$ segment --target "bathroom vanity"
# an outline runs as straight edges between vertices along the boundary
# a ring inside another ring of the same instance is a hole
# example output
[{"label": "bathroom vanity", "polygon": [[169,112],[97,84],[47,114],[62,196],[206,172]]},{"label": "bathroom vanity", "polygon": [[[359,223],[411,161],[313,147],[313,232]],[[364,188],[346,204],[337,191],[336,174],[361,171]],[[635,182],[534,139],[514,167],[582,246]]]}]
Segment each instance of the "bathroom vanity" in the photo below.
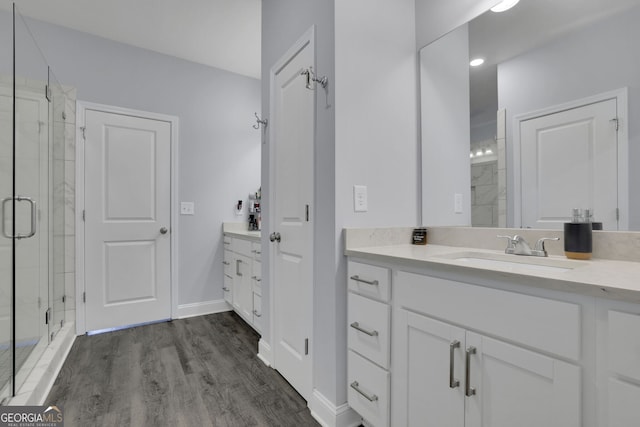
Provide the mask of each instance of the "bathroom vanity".
[{"label": "bathroom vanity", "polygon": [[[576,426],[640,426],[640,262],[605,259],[575,261],[556,255],[545,258],[506,255],[503,250],[470,247],[435,244],[420,246],[410,244],[410,229],[348,229],[345,233],[348,264],[348,403],[371,426]],[[501,230],[492,230],[493,239]]]},{"label": "bathroom vanity", "polygon": [[261,297],[262,293],[261,280],[261,256],[260,231],[247,231],[246,223],[224,223],[223,228],[223,235],[224,255],[223,259],[224,269],[223,289],[225,301],[250,325],[260,334],[262,328],[262,318]]}]

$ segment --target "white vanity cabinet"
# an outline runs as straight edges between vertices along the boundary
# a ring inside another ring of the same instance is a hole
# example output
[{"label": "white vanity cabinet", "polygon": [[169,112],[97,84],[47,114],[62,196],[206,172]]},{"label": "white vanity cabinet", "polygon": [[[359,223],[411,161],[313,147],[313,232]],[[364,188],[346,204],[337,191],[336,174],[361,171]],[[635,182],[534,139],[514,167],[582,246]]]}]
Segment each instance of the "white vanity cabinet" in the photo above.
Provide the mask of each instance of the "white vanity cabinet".
[{"label": "white vanity cabinet", "polygon": [[365,419],[370,426],[377,427],[389,426],[390,410],[390,305],[390,270],[364,263],[348,262],[348,359],[348,404]]},{"label": "white vanity cabinet", "polygon": [[580,307],[574,304],[399,271],[394,278],[394,293],[397,303],[394,307],[394,343],[392,377],[392,426],[490,426],[494,427],[529,426],[581,427],[581,367],[564,359],[580,359]]},{"label": "white vanity cabinet", "polygon": [[242,318],[259,332],[261,328],[261,288],[255,284],[260,282],[260,273],[261,267],[259,254],[261,245],[253,240],[224,234],[224,273],[223,284],[224,298]]},{"label": "white vanity cabinet", "polygon": [[601,327],[597,347],[601,352],[599,359],[600,385],[601,394],[600,401],[601,408],[600,425],[607,427],[633,427],[640,426],[640,306],[602,300],[598,301],[600,322]]}]

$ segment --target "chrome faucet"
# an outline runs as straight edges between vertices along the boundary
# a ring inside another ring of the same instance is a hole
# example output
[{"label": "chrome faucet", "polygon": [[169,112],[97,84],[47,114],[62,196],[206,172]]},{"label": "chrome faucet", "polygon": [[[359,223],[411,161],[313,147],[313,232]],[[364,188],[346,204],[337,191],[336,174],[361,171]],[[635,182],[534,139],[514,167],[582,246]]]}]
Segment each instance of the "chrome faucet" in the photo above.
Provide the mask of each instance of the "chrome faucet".
[{"label": "chrome faucet", "polygon": [[509,236],[498,235],[497,237],[508,239],[507,247],[505,249],[505,253],[508,254],[531,256],[547,257],[548,255],[544,243],[547,240],[554,240],[558,242],[559,238],[550,238],[544,237],[539,239],[536,243],[534,249],[531,249],[529,245],[521,235]]}]

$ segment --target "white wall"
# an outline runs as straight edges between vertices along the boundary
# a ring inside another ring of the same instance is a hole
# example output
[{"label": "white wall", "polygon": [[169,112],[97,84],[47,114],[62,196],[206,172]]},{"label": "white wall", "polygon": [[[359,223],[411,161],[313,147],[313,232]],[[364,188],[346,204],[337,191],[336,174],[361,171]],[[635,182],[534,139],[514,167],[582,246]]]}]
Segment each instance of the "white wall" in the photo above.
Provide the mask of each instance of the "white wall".
[{"label": "white wall", "polygon": [[[507,153],[512,152],[511,147],[513,140],[513,116],[625,87],[629,87],[629,155],[630,219],[630,230],[640,230],[640,170],[633,166],[640,163],[640,60],[636,41],[640,39],[640,7],[573,34],[544,47],[535,50],[498,65],[499,106],[507,110]],[[508,200],[513,200],[513,158],[508,157]],[[513,210],[510,208],[509,225],[513,224]]]},{"label": "white wall", "polygon": [[260,132],[250,127],[256,121],[252,113],[260,111],[260,80],[201,65],[49,24],[29,20],[33,33],[56,75],[62,84],[77,88],[77,97],[81,100],[179,116],[179,200],[195,202],[195,216],[180,216],[179,227],[178,304],[186,304],[222,300],[222,264],[223,252],[221,235],[222,221],[236,221],[232,206],[237,199],[244,199],[260,186]]},{"label": "white wall", "polygon": [[[469,69],[468,62],[469,54],[468,27],[464,25],[420,50],[421,75],[422,157],[422,224],[429,226],[471,225],[470,176],[470,161],[469,157],[470,141],[469,80]],[[462,197],[462,213],[454,213],[454,198],[457,193]]]},{"label": "white wall", "polygon": [[[336,209],[339,227],[390,226],[413,226],[418,224],[418,179],[419,151],[417,132],[417,88],[414,17],[415,9],[414,0],[357,0],[336,3]],[[368,212],[353,212],[353,185],[365,185],[368,189]]]}]

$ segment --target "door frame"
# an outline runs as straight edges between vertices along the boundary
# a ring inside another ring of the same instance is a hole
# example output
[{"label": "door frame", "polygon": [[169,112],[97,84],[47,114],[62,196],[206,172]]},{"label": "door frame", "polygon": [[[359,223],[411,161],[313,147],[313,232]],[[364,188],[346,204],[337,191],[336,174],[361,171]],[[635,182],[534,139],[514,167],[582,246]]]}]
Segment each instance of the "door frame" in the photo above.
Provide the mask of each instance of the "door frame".
[{"label": "door frame", "polygon": [[616,99],[618,126],[617,139],[618,207],[620,215],[618,225],[618,230],[628,230],[629,224],[629,167],[628,156],[629,152],[628,141],[629,130],[628,125],[628,88],[624,87],[619,89],[602,93],[533,111],[513,116],[513,153],[512,157],[514,190],[512,203],[514,228],[522,228],[522,198],[521,175],[521,134],[520,130],[521,122],[543,116],[550,115],[604,101]]},{"label": "door frame", "polygon": [[[277,369],[275,365],[277,346],[275,342],[275,317],[273,310],[275,303],[275,277],[276,249],[274,245],[264,239],[268,233],[276,229],[274,186],[275,182],[275,147],[273,143],[275,130],[273,126],[268,126],[267,130],[268,138],[266,142],[268,144],[269,168],[268,176],[269,182],[268,190],[266,194],[269,208],[268,230],[263,230],[263,240],[267,242],[269,258],[268,266],[269,288],[269,338],[273,345],[264,344],[260,347],[265,350],[265,355],[269,360],[271,366]],[[309,45],[313,59],[312,67],[316,68],[315,31],[315,26],[311,26],[273,65],[269,72],[269,111],[272,112],[276,110],[275,100],[276,74],[288,64],[296,54]],[[315,288],[315,281],[314,242],[312,241],[310,257],[312,280],[311,289],[307,303],[309,319],[309,336],[310,344],[308,356],[310,360],[311,371],[309,374],[311,378],[307,404],[311,403],[314,387],[314,313],[313,297]],[[312,200],[311,215],[315,220],[315,177],[316,125],[315,108],[314,111],[314,137],[312,150],[313,156],[312,185],[313,193],[310,198]],[[315,240],[315,225],[312,229],[312,239]],[[314,91],[314,104],[315,106],[318,91]],[[270,124],[274,122],[270,116]]]},{"label": "door frame", "polygon": [[175,116],[77,100],[76,105],[76,160],[75,171],[76,175],[75,198],[75,283],[76,293],[75,297],[76,327],[76,335],[86,334],[86,316],[83,295],[85,291],[85,228],[82,213],[85,207],[85,156],[83,132],[87,110],[93,110],[102,112],[119,114],[148,119],[169,122],[171,127],[170,160],[170,231],[170,291],[171,319],[178,318],[178,274],[177,270],[178,262],[178,202],[178,134],[179,118]]}]

